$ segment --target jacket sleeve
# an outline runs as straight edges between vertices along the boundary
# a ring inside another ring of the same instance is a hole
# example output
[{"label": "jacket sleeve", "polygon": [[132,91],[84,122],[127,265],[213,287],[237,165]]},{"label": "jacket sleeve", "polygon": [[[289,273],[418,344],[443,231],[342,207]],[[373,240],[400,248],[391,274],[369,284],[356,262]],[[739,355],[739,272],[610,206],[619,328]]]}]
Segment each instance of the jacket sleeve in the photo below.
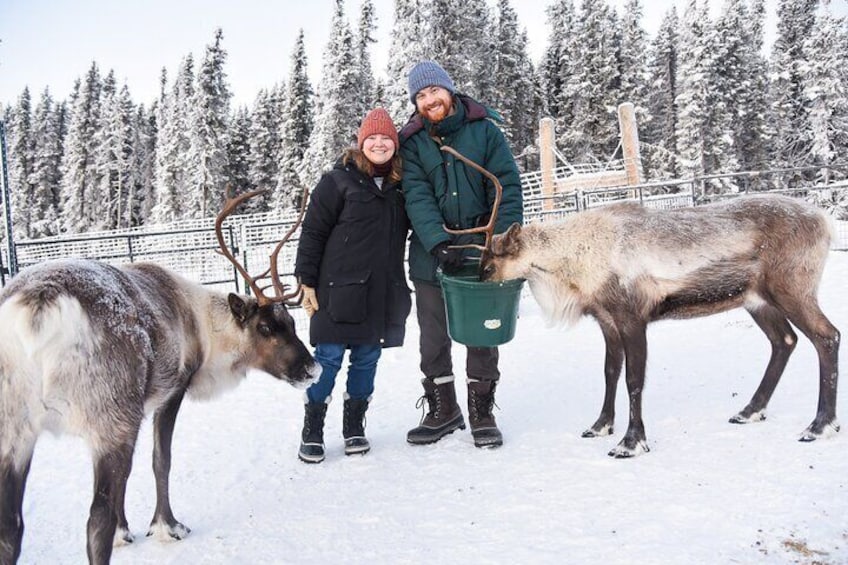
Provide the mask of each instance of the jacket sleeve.
[{"label": "jacket sleeve", "polygon": [[443,229],[444,220],[434,192],[427,178],[427,174],[415,149],[416,139],[409,139],[402,148],[403,166],[403,178],[402,182],[405,201],[405,207],[412,229],[428,252],[442,242],[449,242],[451,238]]},{"label": "jacket sleeve", "polygon": [[[495,227],[495,234],[504,232],[514,223],[523,224],[523,194],[518,169],[508,143],[502,131],[494,124],[487,120],[488,127],[487,144],[486,168],[496,176],[502,185],[503,191],[502,198]],[[494,186],[487,182],[487,196],[490,206],[494,201],[496,191]]]},{"label": "jacket sleeve", "polygon": [[314,288],[318,286],[320,267],[326,244],[338,220],[344,205],[344,198],[335,181],[330,174],[325,174],[312,192],[303,222],[296,256],[295,275],[303,284]]}]

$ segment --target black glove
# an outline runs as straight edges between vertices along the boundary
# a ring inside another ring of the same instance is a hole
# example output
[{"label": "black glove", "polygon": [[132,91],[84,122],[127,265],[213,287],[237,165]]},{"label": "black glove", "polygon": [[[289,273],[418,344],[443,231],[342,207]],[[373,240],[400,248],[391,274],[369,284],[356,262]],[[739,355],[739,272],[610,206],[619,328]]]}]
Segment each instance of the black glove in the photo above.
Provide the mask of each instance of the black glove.
[{"label": "black glove", "polygon": [[461,249],[457,249],[449,248],[448,242],[442,242],[431,251],[438,261],[443,273],[448,274],[454,274],[460,271],[463,266],[463,254]]}]

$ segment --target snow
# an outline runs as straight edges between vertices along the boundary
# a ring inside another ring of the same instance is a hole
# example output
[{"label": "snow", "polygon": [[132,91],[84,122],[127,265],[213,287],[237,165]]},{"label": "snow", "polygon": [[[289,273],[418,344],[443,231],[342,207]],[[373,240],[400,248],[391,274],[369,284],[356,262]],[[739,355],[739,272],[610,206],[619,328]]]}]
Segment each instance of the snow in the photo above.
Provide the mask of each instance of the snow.
[{"label": "snow", "polygon": [[[848,431],[808,444],[795,441],[813,418],[819,391],[815,351],[803,336],[771,401],[765,422],[733,426],[727,420],[745,405],[757,386],[769,353],[768,342],[743,310],[697,320],[661,322],[650,326],[648,376],[643,405],[650,453],[631,460],[615,460],[606,455],[626,430],[627,404],[623,379],[619,386],[615,434],[588,440],[579,436],[598,416],[603,393],[603,341],[595,322],[586,318],[569,330],[547,328],[532,296],[524,295],[515,339],[501,348],[502,381],[497,395],[497,418],[506,440],[502,449],[475,449],[467,429],[430,446],[407,446],[404,433],[420,421],[415,403],[420,394],[415,317],[409,317],[407,346],[384,352],[366,428],[373,447],[368,455],[344,457],[341,435],[341,381],[330,407],[326,429],[327,459],[317,466],[301,463],[296,456],[302,419],[302,392],[261,374],[252,374],[238,389],[210,402],[186,402],[177,421],[171,479],[172,504],[177,517],[193,530],[183,541],[163,543],[145,536],[155,503],[150,457],[152,449],[150,422],[142,429],[127,493],[127,513],[136,542],[114,550],[113,564],[478,563],[603,563],[607,564],[716,563],[847,563],[848,559]],[[79,564],[85,561],[85,523],[91,498],[92,470],[86,447],[79,439],[46,435],[38,443],[24,503],[26,528],[21,563]],[[848,332],[848,302],[843,298],[848,271],[848,253],[832,252],[820,290],[823,310],[843,333]],[[464,348],[456,345],[457,373],[464,363]],[[839,408],[848,402],[845,382],[839,391]]]}]

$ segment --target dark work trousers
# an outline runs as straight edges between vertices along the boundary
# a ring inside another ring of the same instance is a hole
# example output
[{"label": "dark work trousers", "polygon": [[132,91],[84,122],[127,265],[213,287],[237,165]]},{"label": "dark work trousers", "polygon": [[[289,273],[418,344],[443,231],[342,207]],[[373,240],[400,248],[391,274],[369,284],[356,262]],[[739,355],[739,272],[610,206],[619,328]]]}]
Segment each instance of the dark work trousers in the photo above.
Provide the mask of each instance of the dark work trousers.
[{"label": "dark work trousers", "polygon": [[[448,331],[444,300],[441,288],[436,284],[414,281],[416,307],[420,333],[420,368],[426,378],[433,379],[439,377],[453,375],[451,352],[452,343]],[[467,347],[466,374],[468,378],[483,381],[498,381],[500,374],[498,368],[499,349],[486,347]]]}]

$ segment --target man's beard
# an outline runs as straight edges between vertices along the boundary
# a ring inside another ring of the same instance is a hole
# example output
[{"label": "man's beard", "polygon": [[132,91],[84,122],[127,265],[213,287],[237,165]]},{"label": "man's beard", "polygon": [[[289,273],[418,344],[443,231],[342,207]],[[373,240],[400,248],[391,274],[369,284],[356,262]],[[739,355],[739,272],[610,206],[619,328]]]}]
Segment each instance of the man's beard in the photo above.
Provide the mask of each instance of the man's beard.
[{"label": "man's beard", "polygon": [[424,115],[430,122],[434,123],[438,123],[448,116],[449,108],[443,103],[439,103],[429,108],[425,109]]}]

